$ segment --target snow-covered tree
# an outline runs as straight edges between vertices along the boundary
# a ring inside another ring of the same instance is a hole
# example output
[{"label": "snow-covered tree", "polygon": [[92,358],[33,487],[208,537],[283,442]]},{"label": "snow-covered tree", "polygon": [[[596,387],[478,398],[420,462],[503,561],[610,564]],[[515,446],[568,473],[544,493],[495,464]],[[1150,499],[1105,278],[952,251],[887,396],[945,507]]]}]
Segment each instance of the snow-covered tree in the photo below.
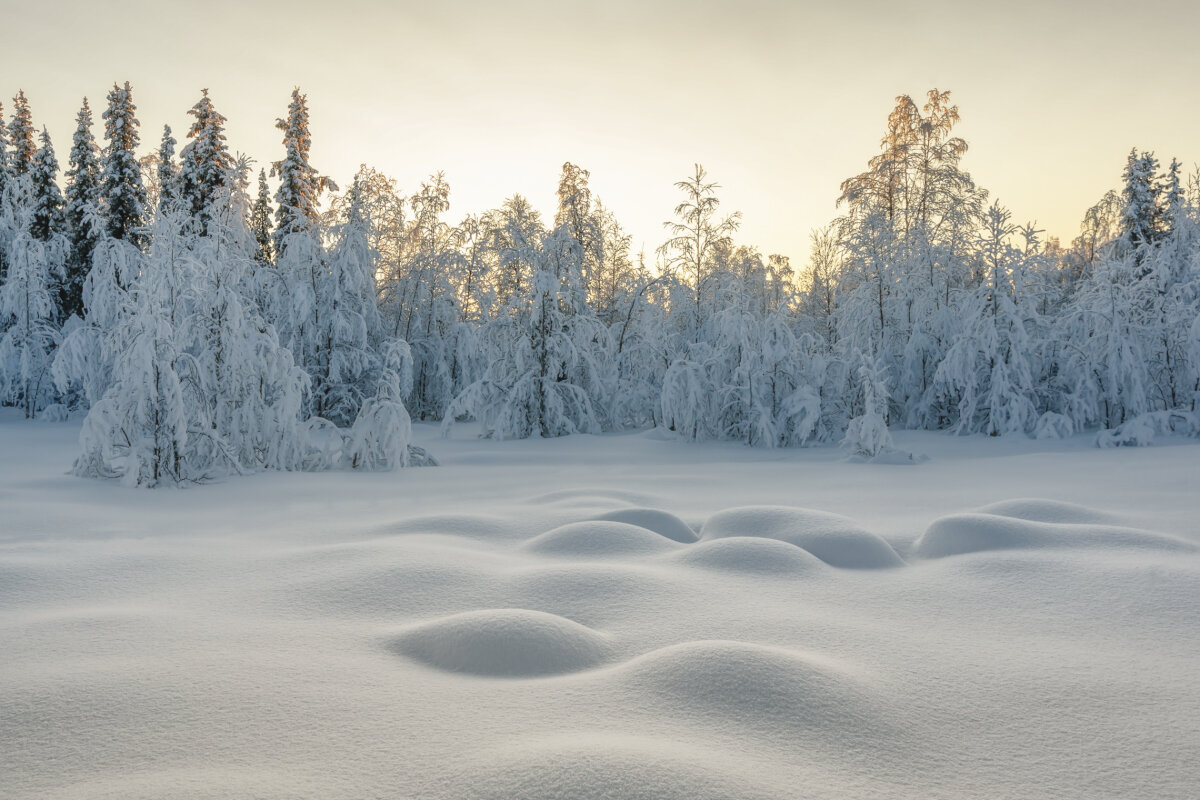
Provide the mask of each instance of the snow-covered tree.
[{"label": "snow-covered tree", "polygon": [[45,406],[54,401],[54,386],[50,372],[54,348],[59,338],[53,316],[55,312],[52,272],[56,263],[60,262],[65,250],[65,241],[60,235],[43,241],[30,233],[27,222],[25,229],[17,235],[10,249],[8,274],[0,290],[0,316],[10,322],[0,339],[0,395],[6,403],[21,407],[27,418],[35,417]]},{"label": "snow-covered tree", "polygon": [[1026,226],[1026,247],[1022,252],[1010,240],[1019,230],[1008,211],[997,202],[986,211],[981,253],[986,280],[976,291],[959,294],[960,331],[939,366],[933,383],[955,406],[957,432],[985,432],[991,435],[1032,432],[1039,417],[1036,393],[1038,320],[1029,296],[1031,263],[1039,254],[1038,232]]},{"label": "snow-covered tree", "polygon": [[[207,232],[202,236],[176,212],[161,213],[154,223],[151,251],[143,268],[132,277],[123,303],[116,304],[115,318],[100,330],[100,351],[114,355],[111,377],[101,396],[92,403],[81,437],[82,453],[75,466],[76,474],[94,477],[119,477],[130,485],[146,486],[202,480],[260,468],[294,469],[305,466],[309,457],[299,416],[308,380],[245,293],[247,271],[252,269],[253,240],[244,221],[245,199],[227,194],[207,204],[210,214]],[[97,270],[103,269],[108,259],[98,252]],[[110,290],[117,281],[103,280]]]},{"label": "snow-covered tree", "polygon": [[382,372],[374,395],[364,402],[349,433],[346,449],[347,465],[355,469],[388,470],[408,466],[412,433],[410,417],[402,400],[411,390],[412,362],[406,344],[402,341],[392,340],[385,344],[382,355]]},{"label": "snow-covered tree", "polygon": [[888,386],[884,371],[878,363],[863,361],[858,370],[863,412],[850,421],[841,445],[852,458],[872,460],[888,453],[894,449],[893,441],[886,420],[888,405]]},{"label": "snow-covered tree", "polygon": [[487,326],[487,366],[482,377],[465,388],[451,403],[444,417],[443,430],[446,434],[459,417],[479,419],[485,436],[497,438],[555,437],[579,432],[592,433],[601,431],[598,405],[608,402],[612,372],[608,364],[606,332],[582,302],[583,292],[581,277],[582,252],[578,242],[561,227],[546,237],[535,255],[538,268],[524,293],[513,296],[504,312]]},{"label": "snow-covered tree", "polygon": [[351,202],[349,219],[336,233],[336,243],[328,254],[327,271],[320,276],[315,297],[317,323],[305,352],[315,352],[317,358],[312,367],[314,413],[341,426],[349,426],[379,381],[379,364],[376,348],[380,340],[381,328],[375,294],[375,257],[367,238],[367,221],[359,201]]},{"label": "snow-covered tree", "polygon": [[327,189],[336,191],[337,187],[327,178],[320,176],[310,163],[311,136],[309,130],[309,114],[306,97],[297,88],[293,90],[287,118],[277,120],[276,127],[284,133],[285,158],[273,164],[271,174],[281,180],[276,195],[276,224],[273,241],[275,253],[282,254],[289,236],[299,233],[312,233],[317,219],[317,205],[320,194]]},{"label": "snow-covered tree", "polygon": [[62,236],[65,222],[63,214],[64,200],[57,182],[59,166],[48,132],[44,128],[40,136],[42,146],[35,154],[29,173],[30,185],[30,206],[28,228],[30,235],[39,241],[49,242],[56,234]]},{"label": "snow-covered tree", "polygon": [[187,135],[190,141],[180,152],[179,187],[179,203],[198,227],[200,235],[206,234],[209,221],[217,211],[213,204],[223,202],[232,188],[229,181],[234,162],[229,152],[224,133],[226,118],[217,111],[208,95],[208,89],[203,89],[201,98],[188,112],[193,121]]},{"label": "snow-covered tree", "polygon": [[9,147],[9,140],[7,127],[3,124],[3,105],[0,103],[0,198],[2,198],[7,183],[12,174],[11,157],[11,153]]},{"label": "snow-covered tree", "polygon": [[27,174],[32,168],[37,150],[36,137],[37,133],[32,121],[32,115],[28,101],[23,91],[19,91],[13,99],[13,117],[7,128],[8,143],[11,148],[9,155],[9,169],[16,176]]},{"label": "snow-covered tree", "polygon": [[92,131],[92,112],[85,97],[76,118],[77,123],[66,178],[66,223],[70,246],[59,294],[59,303],[64,319],[72,316],[83,317],[83,284],[92,266],[92,254],[105,228],[100,214],[101,196],[101,169],[99,153]]},{"label": "snow-covered tree", "polygon": [[114,85],[107,97],[109,105],[103,116],[106,142],[101,183],[102,210],[106,218],[108,235],[115,239],[128,241],[140,249],[146,244],[143,229],[146,218],[146,195],[136,151],[140,138],[138,130],[140,124],[136,117],[130,84],[126,81],[123,86]]},{"label": "snow-covered tree", "polygon": [[693,176],[676,184],[686,198],[675,207],[676,220],[663,223],[671,236],[660,249],[667,269],[678,274],[681,281],[690,287],[692,294],[691,308],[686,311],[679,309],[680,318],[689,320],[684,326],[694,332],[703,324],[710,310],[707,306],[706,298],[712,290],[711,282],[717,250],[722,244],[727,243],[740,224],[740,211],[718,218],[719,199],[716,194],[719,184],[710,181],[702,165],[696,164]]},{"label": "snow-covered tree", "polygon": [[4,401],[21,407],[30,419],[56,398],[50,371],[54,349],[59,340],[57,294],[69,245],[63,233],[62,198],[55,181],[58,165],[47,133],[43,131],[41,148],[36,152],[28,172],[12,179],[21,188],[19,194],[28,201],[22,206],[11,209],[16,235],[9,241],[7,250],[8,270],[0,290],[0,392]]},{"label": "snow-covered tree", "polygon": [[1122,192],[1124,210],[1121,220],[1122,237],[1129,249],[1136,252],[1140,248],[1154,244],[1158,241],[1164,231],[1163,210],[1159,203],[1157,176],[1158,162],[1153,153],[1138,153],[1135,148],[1129,155],[1123,178],[1124,186]]},{"label": "snow-covered tree", "polygon": [[170,125],[164,125],[157,157],[158,207],[159,211],[170,211],[179,209],[180,199],[180,177],[179,170],[175,162],[175,147],[178,141],[173,137]]},{"label": "snow-covered tree", "polygon": [[250,212],[250,227],[256,242],[256,248],[255,259],[262,264],[269,264],[273,262],[274,251],[272,237],[271,215],[272,210],[265,170],[260,170],[257,185],[258,189],[256,198]]},{"label": "snow-covered tree", "polygon": [[1132,253],[1120,254],[1114,249],[1098,261],[1058,320],[1058,337],[1061,344],[1057,380],[1064,411],[1078,430],[1096,424],[1110,428],[1149,410],[1147,354],[1143,351],[1140,308],[1148,284],[1139,277],[1142,271]]}]

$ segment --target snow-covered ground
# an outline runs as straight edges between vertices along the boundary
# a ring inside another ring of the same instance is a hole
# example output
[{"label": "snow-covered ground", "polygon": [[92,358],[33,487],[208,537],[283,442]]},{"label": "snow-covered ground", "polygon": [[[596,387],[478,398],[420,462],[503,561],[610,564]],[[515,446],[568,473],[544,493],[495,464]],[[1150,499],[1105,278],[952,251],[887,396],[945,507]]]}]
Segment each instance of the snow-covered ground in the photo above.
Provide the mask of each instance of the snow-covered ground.
[{"label": "snow-covered ground", "polygon": [[1086,438],[1051,443],[899,433],[896,444],[931,456],[916,467],[844,463],[835,449],[761,451],[728,444],[690,445],[647,434],[505,442],[439,439],[434,427],[417,425],[417,438],[443,466],[378,474],[264,474],[181,490],[138,491],[67,476],[79,423],[26,423],[7,411],[0,416],[0,796],[7,798],[648,798],[1195,798],[1200,771],[1200,444],[1100,451]]}]

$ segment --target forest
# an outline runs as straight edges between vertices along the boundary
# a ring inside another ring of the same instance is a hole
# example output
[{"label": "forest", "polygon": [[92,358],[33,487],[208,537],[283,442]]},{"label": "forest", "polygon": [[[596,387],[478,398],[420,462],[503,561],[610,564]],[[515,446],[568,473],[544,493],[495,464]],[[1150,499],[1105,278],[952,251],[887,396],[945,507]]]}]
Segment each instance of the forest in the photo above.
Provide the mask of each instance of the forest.
[{"label": "forest", "polygon": [[721,207],[718,182],[698,164],[682,179],[658,249],[635,253],[619,221],[590,190],[587,169],[563,164],[553,219],[544,218],[524,196],[452,222],[448,179],[439,171],[406,196],[391,178],[364,165],[343,189],[311,165],[308,100],[297,88],[281,120],[279,160],[257,171],[225,141],[224,119],[206,90],[192,108],[183,147],[165,127],[157,150],[145,155],[131,86],[113,84],[98,125],[85,99],[64,170],[20,91],[0,132],[0,401],[35,419],[84,417],[75,474],[144,486],[202,481],[259,470],[388,469],[434,461],[412,442],[412,420],[440,421],[444,432],[469,420],[487,437],[502,439],[659,428],[685,440],[731,440],[758,448],[841,444],[854,459],[902,459],[888,431],[901,428],[1054,439],[1094,430],[1100,445],[1143,445],[1164,434],[1200,436],[1200,174],[1137,149],[1114,156],[1114,188],[1083,214],[1078,237],[1067,246],[1014,219],[963,167],[968,144],[954,134],[960,116],[947,91],[899,97],[864,171],[820,192],[839,192],[840,216],[813,233],[805,266],[737,241],[740,216]]}]

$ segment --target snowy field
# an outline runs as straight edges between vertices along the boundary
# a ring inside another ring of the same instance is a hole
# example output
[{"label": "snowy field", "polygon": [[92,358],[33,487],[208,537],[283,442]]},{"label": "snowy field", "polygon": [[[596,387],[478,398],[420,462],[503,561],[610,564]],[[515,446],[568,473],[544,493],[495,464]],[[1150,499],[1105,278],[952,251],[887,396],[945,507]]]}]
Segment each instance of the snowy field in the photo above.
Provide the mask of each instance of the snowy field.
[{"label": "snowy field", "polygon": [[1196,798],[1200,771],[1200,444],[1100,451],[1085,437],[1054,443],[899,432],[896,444],[931,456],[917,467],[844,463],[834,449],[760,451],[729,444],[689,445],[646,434],[506,442],[439,439],[434,427],[417,426],[417,438],[443,466],[378,474],[263,474],[188,489],[136,490],[68,476],[79,424],[25,423],[6,409],[0,417],[0,796],[7,798],[647,798]]}]

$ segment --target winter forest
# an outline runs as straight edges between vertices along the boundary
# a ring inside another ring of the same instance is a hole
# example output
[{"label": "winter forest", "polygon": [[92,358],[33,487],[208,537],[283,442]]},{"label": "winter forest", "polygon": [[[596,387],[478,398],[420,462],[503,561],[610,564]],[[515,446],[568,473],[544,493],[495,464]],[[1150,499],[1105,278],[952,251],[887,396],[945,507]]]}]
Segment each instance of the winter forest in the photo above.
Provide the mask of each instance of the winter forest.
[{"label": "winter forest", "polygon": [[0,400],[32,418],[84,417],[75,474],[142,486],[194,482],[259,470],[386,469],[437,462],[412,442],[411,420],[440,421],[443,432],[469,420],[487,437],[503,439],[660,428],[683,440],[732,440],[754,447],[842,446],[855,459],[909,460],[891,441],[890,429],[1057,439],[1093,430],[1100,445],[1140,445],[1165,434],[1200,435],[1200,174],[1141,149],[1113,156],[1113,188],[1083,213],[1078,237],[1064,245],[1018,219],[972,180],[949,91],[930,90],[922,100],[902,94],[881,126],[881,145],[842,186],[807,189],[838,195],[840,216],[813,233],[805,264],[738,241],[740,214],[721,205],[719,179],[697,164],[677,183],[678,206],[664,210],[664,240],[651,252],[635,252],[620,223],[590,190],[587,169],[564,163],[550,220],[519,194],[482,213],[450,218],[450,184],[441,172],[409,188],[366,166],[340,187],[310,162],[309,106],[297,89],[279,122],[279,159],[261,167],[231,148],[215,99],[202,92],[181,143],[169,128],[148,148],[129,82],[109,91],[98,119],[84,99],[64,167],[22,92],[16,94],[0,134]]}]

